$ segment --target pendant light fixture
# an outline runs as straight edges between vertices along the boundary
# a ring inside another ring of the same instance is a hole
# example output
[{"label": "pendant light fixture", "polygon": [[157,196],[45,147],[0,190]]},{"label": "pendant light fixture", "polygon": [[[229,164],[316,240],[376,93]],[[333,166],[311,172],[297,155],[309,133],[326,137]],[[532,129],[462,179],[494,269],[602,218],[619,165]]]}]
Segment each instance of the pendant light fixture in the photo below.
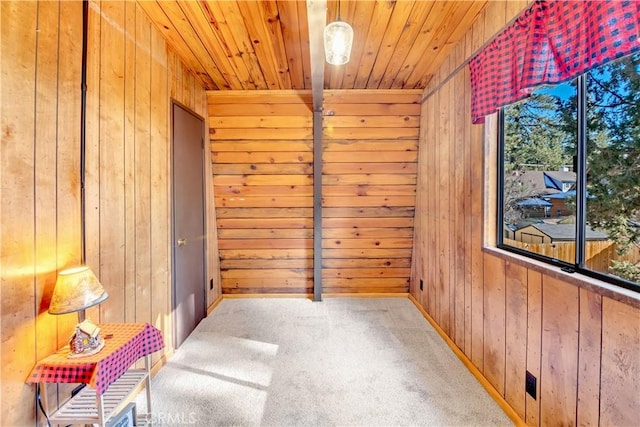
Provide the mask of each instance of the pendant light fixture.
[{"label": "pendant light fixture", "polygon": [[324,45],[326,61],[330,64],[335,65],[341,65],[349,62],[354,33],[352,28],[348,23],[341,21],[340,12],[340,0],[338,0],[337,20],[326,26],[324,30]]}]

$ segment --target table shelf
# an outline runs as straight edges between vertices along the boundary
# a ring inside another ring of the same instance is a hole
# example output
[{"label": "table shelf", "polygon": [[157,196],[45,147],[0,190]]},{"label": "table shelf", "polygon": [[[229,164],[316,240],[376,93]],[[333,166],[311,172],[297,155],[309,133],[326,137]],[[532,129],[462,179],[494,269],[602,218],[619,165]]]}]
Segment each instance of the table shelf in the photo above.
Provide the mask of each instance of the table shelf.
[{"label": "table shelf", "polygon": [[[51,424],[61,424],[78,423],[97,424],[101,423],[99,411],[99,405],[95,389],[89,387],[85,387],[76,395],[68,401],[49,417]],[[110,385],[106,392],[101,396],[104,413],[103,423],[109,420],[111,416],[118,413],[125,406],[136,397],[132,393],[148,380],[148,371],[140,369],[131,369],[126,372],[118,379]],[[138,417],[143,418],[147,414],[138,414]]]}]

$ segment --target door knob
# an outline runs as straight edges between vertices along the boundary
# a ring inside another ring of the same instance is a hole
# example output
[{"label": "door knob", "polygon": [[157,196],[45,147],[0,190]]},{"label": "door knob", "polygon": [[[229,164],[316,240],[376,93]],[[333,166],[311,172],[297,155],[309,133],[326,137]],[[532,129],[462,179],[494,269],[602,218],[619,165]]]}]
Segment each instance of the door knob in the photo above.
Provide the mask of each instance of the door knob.
[{"label": "door knob", "polygon": [[178,239],[177,243],[179,247],[181,246],[185,246],[186,244],[186,240],[185,238],[181,238],[179,239]]}]

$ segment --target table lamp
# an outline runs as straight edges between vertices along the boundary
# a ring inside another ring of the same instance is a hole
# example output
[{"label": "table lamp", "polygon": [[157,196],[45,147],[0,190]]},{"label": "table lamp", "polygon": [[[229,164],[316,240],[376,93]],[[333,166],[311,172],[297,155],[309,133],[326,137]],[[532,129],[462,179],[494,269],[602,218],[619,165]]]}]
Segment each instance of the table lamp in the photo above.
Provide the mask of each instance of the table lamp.
[{"label": "table lamp", "polygon": [[78,324],[75,328],[75,332],[69,342],[72,354],[80,355],[90,355],[99,351],[105,343],[99,335],[100,329],[90,321],[85,319],[85,310],[106,300],[109,296],[91,269],[85,265],[60,271],[58,275],[48,312],[55,315],[78,312]]},{"label": "table lamp", "polygon": [[63,270],[58,273],[54,290],[48,312],[55,315],[76,312],[78,313],[78,323],[85,321],[85,309],[101,303],[106,300],[109,296],[95,275],[89,267],[85,266],[81,266]]}]

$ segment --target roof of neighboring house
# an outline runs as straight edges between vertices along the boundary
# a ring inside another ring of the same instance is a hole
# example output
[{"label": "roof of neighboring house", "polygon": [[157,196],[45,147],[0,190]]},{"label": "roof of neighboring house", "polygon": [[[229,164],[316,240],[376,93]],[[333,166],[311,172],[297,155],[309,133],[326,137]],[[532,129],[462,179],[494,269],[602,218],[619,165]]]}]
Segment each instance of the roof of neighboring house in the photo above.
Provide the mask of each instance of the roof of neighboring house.
[{"label": "roof of neighboring house", "polygon": [[544,174],[551,179],[557,182],[561,183],[565,182],[569,182],[573,183],[576,182],[576,173],[569,171],[545,171]]},{"label": "roof of neighboring house", "polygon": [[517,202],[517,205],[521,206],[536,207],[549,207],[553,204],[545,200],[538,198],[529,198]]},{"label": "roof of neighboring house", "polygon": [[546,195],[545,198],[550,199],[565,199],[569,197],[575,197],[576,195],[576,190],[568,190],[570,191],[556,193],[554,194]]},{"label": "roof of neighboring house", "polygon": [[[555,224],[537,223],[531,225],[549,237],[553,240],[575,240],[575,224],[561,224],[563,223]],[[604,233],[594,230],[588,226],[586,228],[586,240],[604,240],[608,239],[608,235]]]},{"label": "roof of neighboring house", "polygon": [[558,193],[562,192],[563,187],[562,183],[565,182],[576,183],[576,176],[575,172],[554,171],[526,171],[518,178],[532,193],[536,194],[545,195]]}]

